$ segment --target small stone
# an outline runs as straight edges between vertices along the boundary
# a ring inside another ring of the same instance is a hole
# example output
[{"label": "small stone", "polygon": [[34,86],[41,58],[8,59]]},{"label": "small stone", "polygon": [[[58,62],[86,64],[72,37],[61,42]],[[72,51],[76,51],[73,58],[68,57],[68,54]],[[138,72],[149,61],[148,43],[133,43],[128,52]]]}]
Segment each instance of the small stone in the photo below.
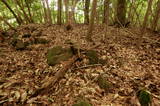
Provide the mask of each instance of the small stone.
[{"label": "small stone", "polygon": [[17,42],[15,46],[16,48],[16,50],[23,50],[27,47],[26,46],[23,41],[19,40],[17,40]]}]

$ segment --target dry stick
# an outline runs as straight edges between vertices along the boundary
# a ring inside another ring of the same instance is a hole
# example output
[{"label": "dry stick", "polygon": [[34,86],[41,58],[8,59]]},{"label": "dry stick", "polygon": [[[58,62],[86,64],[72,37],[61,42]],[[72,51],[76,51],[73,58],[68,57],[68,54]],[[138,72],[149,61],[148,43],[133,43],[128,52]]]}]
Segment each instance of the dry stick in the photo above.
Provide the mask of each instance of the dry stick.
[{"label": "dry stick", "polygon": [[65,62],[65,64],[63,68],[57,72],[56,72],[55,76],[53,76],[47,79],[47,83],[46,81],[43,85],[42,83],[42,87],[38,88],[30,97],[34,97],[43,92],[44,91],[46,90],[44,89],[50,88],[57,82],[61,79],[59,78],[62,78],[65,74],[67,71],[78,58],[79,57],[75,55],[75,56],[72,57],[72,58]]},{"label": "dry stick", "polygon": [[87,68],[92,67],[98,66],[102,66],[102,64],[94,64],[92,65],[88,65],[76,68],[72,69],[74,70]]}]

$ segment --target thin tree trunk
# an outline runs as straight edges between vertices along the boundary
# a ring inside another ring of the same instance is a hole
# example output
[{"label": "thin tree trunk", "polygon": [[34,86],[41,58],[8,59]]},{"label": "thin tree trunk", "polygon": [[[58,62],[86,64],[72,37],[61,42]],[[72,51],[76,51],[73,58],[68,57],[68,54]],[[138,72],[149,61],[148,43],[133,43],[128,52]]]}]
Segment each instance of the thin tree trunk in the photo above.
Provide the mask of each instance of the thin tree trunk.
[{"label": "thin tree trunk", "polygon": [[92,32],[94,28],[94,23],[96,10],[97,4],[97,0],[93,0],[92,3],[92,9],[90,19],[88,33],[86,39],[87,41],[91,41],[92,42],[93,41],[91,37],[92,37],[92,33],[94,32]]},{"label": "thin tree trunk", "polygon": [[146,13],[144,19],[142,27],[144,31],[145,27],[146,28],[149,15],[150,11],[151,11],[152,3],[153,0],[149,0],[148,3],[148,5]]},{"label": "thin tree trunk", "polygon": [[32,14],[31,13],[30,6],[27,0],[25,0],[26,5],[28,10],[29,17],[31,22],[33,23]]},{"label": "thin tree trunk", "polygon": [[128,14],[128,20],[131,21],[131,17],[133,13],[131,12],[133,12],[132,7],[133,9],[133,0],[130,1],[130,2]]},{"label": "thin tree trunk", "polygon": [[71,13],[72,17],[71,15],[72,19],[71,23],[72,21],[72,23],[76,23],[75,14],[75,9],[76,5],[78,2],[78,0],[72,0]]},{"label": "thin tree trunk", "polygon": [[105,31],[105,35],[103,40],[105,40],[105,39],[107,36],[108,27],[109,21],[109,3],[110,1],[109,0],[105,0],[104,3],[104,17]]},{"label": "thin tree trunk", "polygon": [[68,14],[69,16],[68,6],[69,0],[64,0],[65,8],[65,12],[66,20],[66,24],[69,24],[69,18]]},{"label": "thin tree trunk", "polygon": [[24,9],[24,6],[22,6],[19,0],[16,0],[17,5],[19,6],[22,11],[24,15],[24,17],[26,20],[26,22],[31,23],[31,21],[26,13]]},{"label": "thin tree trunk", "polygon": [[17,22],[20,26],[22,22],[21,20],[20,20],[12,9],[8,4],[6,1],[7,0],[1,0],[1,3],[2,1],[5,5],[10,11],[16,19]]},{"label": "thin tree trunk", "polygon": [[48,1],[49,0],[45,0],[47,8],[47,10],[48,22],[50,24],[52,24],[51,12]]},{"label": "thin tree trunk", "polygon": [[60,25],[62,24],[62,0],[58,0],[58,9],[57,20],[57,24]]},{"label": "thin tree trunk", "polygon": [[44,15],[44,22],[47,23],[48,22],[47,19],[48,19],[47,12],[45,4],[45,2],[46,1],[42,0],[41,1],[43,7]]},{"label": "thin tree trunk", "polygon": [[160,18],[160,0],[158,0],[156,10],[155,15],[153,19],[151,28],[154,32],[155,31],[158,23],[158,21]]},{"label": "thin tree trunk", "polygon": [[103,21],[107,26],[109,22],[109,0],[104,0],[104,16]]},{"label": "thin tree trunk", "polygon": [[85,24],[89,24],[89,12],[90,0],[85,0],[85,4],[84,15],[84,22]]}]

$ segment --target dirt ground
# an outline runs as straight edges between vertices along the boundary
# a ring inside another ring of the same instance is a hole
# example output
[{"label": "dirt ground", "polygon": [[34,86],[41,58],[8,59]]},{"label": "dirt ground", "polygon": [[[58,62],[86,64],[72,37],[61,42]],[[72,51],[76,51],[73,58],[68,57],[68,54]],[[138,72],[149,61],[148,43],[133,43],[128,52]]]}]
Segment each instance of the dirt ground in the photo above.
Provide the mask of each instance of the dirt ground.
[{"label": "dirt ground", "polygon": [[[19,39],[22,39],[23,41],[32,40],[35,35],[41,38],[44,38],[50,41],[48,44],[37,44],[29,45],[26,49],[21,51],[16,49],[9,44],[11,38],[6,40],[2,43],[0,43],[0,105],[9,106],[20,106],[24,105],[29,106],[72,106],[78,99],[82,97],[88,100],[91,105],[96,106],[140,106],[140,105],[136,96],[136,93],[139,88],[144,88],[148,90],[151,94],[152,100],[152,106],[160,106],[160,34],[157,34],[147,31],[141,34],[140,29],[132,28],[115,28],[110,26],[105,37],[105,31],[104,27],[99,25],[95,26],[92,37],[95,44],[87,42],[85,39],[87,32],[88,26],[84,25],[77,25],[73,27],[73,30],[67,31],[64,26],[53,25],[49,26],[45,25],[32,24],[30,25],[25,25],[18,28],[17,29]],[[49,88],[48,88],[42,93],[35,97],[31,97],[32,93],[37,89],[42,86],[42,84],[48,81],[48,78],[54,76],[57,71],[63,67],[63,63],[53,66],[49,66],[46,61],[46,54],[48,49],[54,46],[59,45],[66,47],[65,41],[71,40],[75,45],[81,49],[89,49],[93,47],[93,50],[97,51],[99,57],[106,60],[106,64],[104,65],[95,66],[87,67],[86,61],[85,57],[81,62],[75,62],[72,66],[59,81]],[[112,85],[112,87],[107,94],[104,90],[99,87],[96,81],[97,77],[101,74],[104,75],[107,81],[109,81]],[[31,33],[32,36],[29,38],[22,38],[23,33]],[[139,45],[139,40],[142,35],[141,42]],[[85,66],[87,68],[81,68]]]}]

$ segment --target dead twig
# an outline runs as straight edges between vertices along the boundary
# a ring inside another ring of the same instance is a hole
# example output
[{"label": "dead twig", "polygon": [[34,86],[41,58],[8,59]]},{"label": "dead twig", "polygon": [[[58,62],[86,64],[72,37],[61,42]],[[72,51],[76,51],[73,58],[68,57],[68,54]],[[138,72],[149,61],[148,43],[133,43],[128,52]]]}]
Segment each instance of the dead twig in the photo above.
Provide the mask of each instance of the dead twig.
[{"label": "dead twig", "polygon": [[102,64],[92,64],[94,65],[89,65],[83,66],[76,68],[72,69],[74,70],[87,68],[91,67],[102,66]]}]

